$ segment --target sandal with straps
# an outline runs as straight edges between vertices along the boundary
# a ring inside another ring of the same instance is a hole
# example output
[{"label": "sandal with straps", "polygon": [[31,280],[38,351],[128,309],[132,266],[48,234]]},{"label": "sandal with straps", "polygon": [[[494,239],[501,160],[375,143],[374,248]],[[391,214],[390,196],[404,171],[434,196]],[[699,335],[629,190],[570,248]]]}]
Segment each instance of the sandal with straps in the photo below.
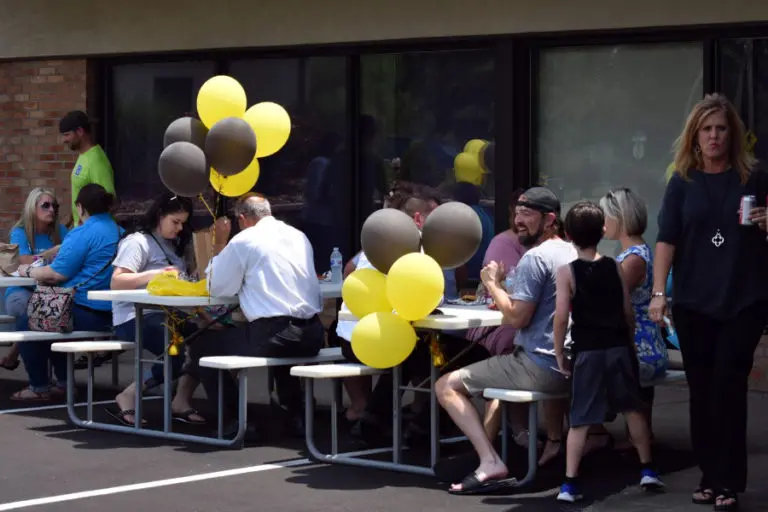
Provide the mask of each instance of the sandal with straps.
[{"label": "sandal with straps", "polygon": [[692,497],[692,503],[699,505],[711,505],[715,504],[715,497],[713,488],[701,487],[697,487],[694,491]]},{"label": "sandal with straps", "polygon": [[723,489],[717,492],[717,496],[715,500],[714,510],[724,512],[739,510],[738,494],[728,489]]}]

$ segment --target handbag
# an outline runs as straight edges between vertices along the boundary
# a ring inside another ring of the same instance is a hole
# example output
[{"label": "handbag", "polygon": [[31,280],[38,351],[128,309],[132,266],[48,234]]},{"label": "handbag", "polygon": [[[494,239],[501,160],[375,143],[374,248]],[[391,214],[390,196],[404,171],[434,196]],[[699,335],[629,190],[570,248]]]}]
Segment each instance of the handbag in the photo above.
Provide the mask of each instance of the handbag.
[{"label": "handbag", "polygon": [[73,310],[75,294],[78,288],[82,287],[104,271],[112,264],[116,256],[120,240],[117,240],[115,253],[111,259],[99,270],[89,278],[74,287],[64,287],[44,285],[37,285],[27,305],[28,326],[31,331],[59,333],[69,333],[74,330],[73,319]]},{"label": "handbag", "polygon": [[9,276],[18,269],[20,263],[19,258],[19,246],[15,244],[0,243],[0,273],[4,276]]}]

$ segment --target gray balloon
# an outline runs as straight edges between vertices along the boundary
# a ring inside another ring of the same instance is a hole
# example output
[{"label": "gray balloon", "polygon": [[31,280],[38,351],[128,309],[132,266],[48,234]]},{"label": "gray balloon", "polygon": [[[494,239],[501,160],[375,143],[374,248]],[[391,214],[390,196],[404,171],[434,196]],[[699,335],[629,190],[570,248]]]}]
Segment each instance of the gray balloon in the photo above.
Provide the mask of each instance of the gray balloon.
[{"label": "gray balloon", "polygon": [[205,191],[208,185],[210,177],[210,169],[207,163],[205,154],[202,149],[190,142],[180,141],[171,144],[163,150],[159,158],[158,169],[161,181],[174,194],[185,197],[194,197]]},{"label": "gray balloon", "polygon": [[213,125],[206,136],[205,145],[205,153],[211,166],[220,174],[224,176],[231,176],[244,170],[253,160],[256,150],[256,139],[254,131],[248,123],[242,119],[233,117],[221,119]]},{"label": "gray balloon", "polygon": [[363,224],[361,235],[361,243],[363,252],[372,265],[381,272],[386,274],[394,263],[403,255],[420,250],[421,235],[412,218],[403,212],[392,208],[386,208],[377,211],[370,215]]},{"label": "gray balloon", "polygon": [[478,215],[469,205],[454,201],[442,204],[429,214],[422,228],[422,246],[425,253],[435,259],[443,269],[452,269],[462,266],[474,256],[480,246],[482,239],[482,225]]},{"label": "gray balloon", "polygon": [[190,117],[183,117],[173,121],[167,128],[164,135],[164,148],[173,143],[182,141],[192,143],[200,148],[204,150],[205,146],[205,141],[208,130],[200,120]]}]

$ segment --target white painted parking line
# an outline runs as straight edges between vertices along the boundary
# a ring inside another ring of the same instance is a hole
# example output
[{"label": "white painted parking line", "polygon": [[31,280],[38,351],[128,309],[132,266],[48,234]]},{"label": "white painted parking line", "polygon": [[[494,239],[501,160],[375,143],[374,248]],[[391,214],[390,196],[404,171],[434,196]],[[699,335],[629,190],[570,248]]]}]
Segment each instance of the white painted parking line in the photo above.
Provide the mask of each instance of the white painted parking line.
[{"label": "white painted parking line", "polygon": [[[62,409],[66,409],[67,405],[65,404],[60,404],[54,405],[32,407],[12,409],[0,410],[0,415],[9,414],[13,414],[31,412],[51,410]],[[99,401],[93,402],[93,405],[105,405],[114,403],[114,400],[106,400],[104,401]],[[164,398],[159,396],[157,397],[147,397],[142,400],[155,400]],[[76,403],[75,407],[87,406],[87,403],[83,402],[81,403]]]},{"label": "white painted parking line", "polygon": [[241,475],[310,464],[310,460],[306,458],[271,464],[265,464],[234,469],[175,478],[153,481],[94,490],[73,493],[41,498],[19,501],[4,504],[0,504],[0,511],[5,511],[71,501],[116,494],[163,487]]}]

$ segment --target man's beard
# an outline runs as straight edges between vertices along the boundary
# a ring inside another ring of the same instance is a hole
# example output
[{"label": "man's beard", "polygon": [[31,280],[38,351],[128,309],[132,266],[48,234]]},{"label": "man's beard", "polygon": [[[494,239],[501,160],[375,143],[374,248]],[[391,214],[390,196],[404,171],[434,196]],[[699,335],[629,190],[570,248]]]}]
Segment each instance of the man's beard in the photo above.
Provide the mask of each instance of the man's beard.
[{"label": "man's beard", "polygon": [[527,248],[530,248],[536,245],[544,233],[544,228],[541,224],[536,231],[537,232],[531,233],[529,229],[528,234],[522,235],[518,234],[518,238],[521,244],[522,245]]}]

